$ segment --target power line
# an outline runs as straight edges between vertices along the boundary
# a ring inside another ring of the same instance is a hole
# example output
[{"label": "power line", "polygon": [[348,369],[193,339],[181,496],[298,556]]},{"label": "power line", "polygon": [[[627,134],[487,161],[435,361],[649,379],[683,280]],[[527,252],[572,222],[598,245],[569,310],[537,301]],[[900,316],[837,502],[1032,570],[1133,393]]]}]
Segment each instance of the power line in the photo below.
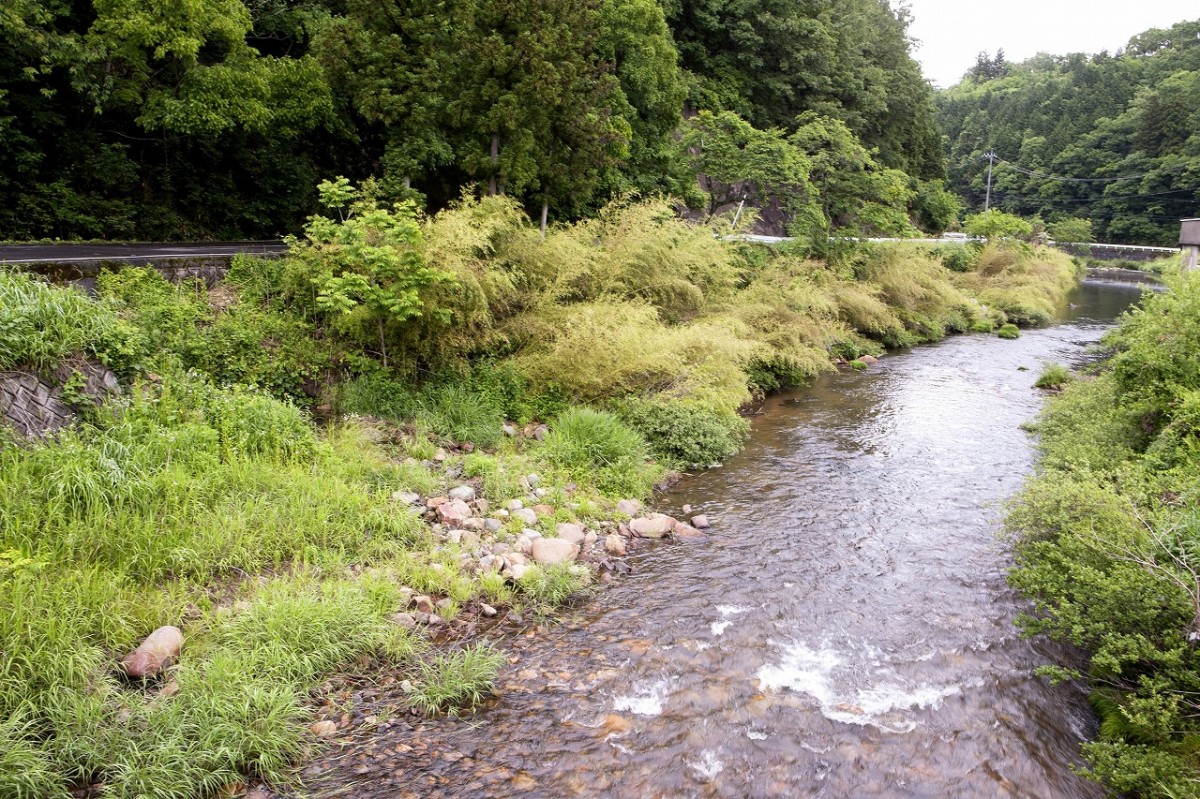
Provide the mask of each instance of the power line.
[{"label": "power line", "polygon": [[1083,179],[1049,175],[1024,168],[999,157],[993,152],[988,152],[980,157],[989,161],[989,173],[993,164],[1003,164],[1011,169],[1026,175],[1050,181],[1084,183],[1110,182],[1142,178],[1155,173],[1146,173],[1116,177]]},{"label": "power line", "polygon": [[997,199],[1010,201],[1047,204],[1076,203],[1083,203],[1087,204],[1101,202],[1107,200],[1118,200],[1154,197],[1196,192],[1200,189],[1194,188],[1189,188],[1162,192],[1134,194],[1107,194],[1094,198],[1053,198],[1031,197],[1020,197],[1004,194],[998,194]]}]

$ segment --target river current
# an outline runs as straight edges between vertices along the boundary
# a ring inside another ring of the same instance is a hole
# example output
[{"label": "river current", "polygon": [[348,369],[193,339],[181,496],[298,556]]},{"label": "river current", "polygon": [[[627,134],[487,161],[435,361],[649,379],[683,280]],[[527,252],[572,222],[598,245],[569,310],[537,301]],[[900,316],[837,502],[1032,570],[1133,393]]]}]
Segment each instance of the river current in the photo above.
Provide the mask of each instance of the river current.
[{"label": "river current", "polygon": [[363,753],[346,752],[355,770],[334,770],[310,785],[315,796],[528,797],[838,797],[1100,797],[1104,792],[1071,772],[1081,743],[1094,733],[1094,721],[1080,685],[1051,685],[1031,672],[1048,660],[1049,644],[1021,639],[1012,621],[1025,605],[1004,582],[1010,559],[999,531],[1003,507],[1035,465],[1034,441],[1020,426],[1034,419],[1045,397],[1031,386],[1046,362],[1079,365],[1116,315],[1139,297],[1138,284],[1089,279],[1076,291],[1059,324],[1009,340],[970,334],[884,358],[867,371],[830,374],[804,389],[770,398],[757,416],[747,448],[720,468],[686,478],[665,499],[665,511],[679,514],[686,503],[713,523],[708,540],[661,545],[632,558],[634,569],[556,625],[504,641],[516,661],[500,674],[500,697],[479,715],[380,732]]}]

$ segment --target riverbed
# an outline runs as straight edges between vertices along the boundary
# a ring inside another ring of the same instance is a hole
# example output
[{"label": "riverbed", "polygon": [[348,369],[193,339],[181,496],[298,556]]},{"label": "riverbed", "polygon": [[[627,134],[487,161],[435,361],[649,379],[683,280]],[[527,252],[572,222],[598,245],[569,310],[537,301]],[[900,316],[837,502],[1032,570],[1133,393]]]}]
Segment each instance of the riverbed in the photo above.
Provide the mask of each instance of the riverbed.
[{"label": "riverbed", "polygon": [[1034,419],[1045,395],[1031,387],[1045,363],[1082,364],[1105,329],[1141,292],[1137,283],[1109,279],[1084,281],[1057,325],[1010,340],[971,334],[884,358],[867,371],[830,374],[804,389],[772,397],[761,407],[745,450],[719,468],[686,478],[659,505],[680,517],[685,504],[713,521],[708,539],[658,546],[632,558],[633,571],[555,623],[509,633],[502,642],[513,662],[500,675],[498,697],[474,717],[426,722],[393,719],[315,763],[306,778],[313,796],[403,797],[1026,797],[1100,797],[1104,792],[1070,772],[1095,724],[1081,685],[1051,685],[1031,672],[1049,659],[1045,644],[1020,638],[1012,620],[1025,606],[1004,582],[1010,559],[1000,533],[1003,507],[1035,465],[1034,441],[1021,425]]}]

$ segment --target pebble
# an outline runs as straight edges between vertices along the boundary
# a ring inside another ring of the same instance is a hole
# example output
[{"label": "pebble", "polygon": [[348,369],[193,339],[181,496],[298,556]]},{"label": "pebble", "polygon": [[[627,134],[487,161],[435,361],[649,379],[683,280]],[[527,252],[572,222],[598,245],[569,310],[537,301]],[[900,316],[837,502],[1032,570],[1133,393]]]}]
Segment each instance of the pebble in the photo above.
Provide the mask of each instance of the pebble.
[{"label": "pebble", "polygon": [[396,491],[392,495],[392,500],[398,503],[410,505],[420,503],[420,495],[413,492]]},{"label": "pebble", "polygon": [[535,473],[526,474],[525,480],[531,489],[535,489],[541,484],[541,479],[539,475]]},{"label": "pebble", "polygon": [[655,539],[664,537],[674,529],[678,522],[674,518],[661,514],[651,514],[650,516],[633,519],[629,524],[629,529],[635,534],[642,537]]},{"label": "pebble", "polygon": [[520,508],[512,511],[512,516],[527,525],[532,525],[537,523],[537,514],[533,509]]},{"label": "pebble", "polygon": [[504,527],[502,520],[495,518],[489,518],[483,521],[484,529],[488,532],[497,532]]},{"label": "pebble", "polygon": [[518,499],[513,499],[505,502],[504,508],[510,511],[516,511],[521,509],[525,506],[522,501]]},{"label": "pebble", "polygon": [[480,608],[483,615],[487,617],[492,617],[496,616],[498,612],[497,609],[485,603],[481,603]]},{"label": "pebble", "polygon": [[701,514],[692,517],[690,521],[692,527],[702,530],[710,528],[710,523],[708,517],[705,515]]}]

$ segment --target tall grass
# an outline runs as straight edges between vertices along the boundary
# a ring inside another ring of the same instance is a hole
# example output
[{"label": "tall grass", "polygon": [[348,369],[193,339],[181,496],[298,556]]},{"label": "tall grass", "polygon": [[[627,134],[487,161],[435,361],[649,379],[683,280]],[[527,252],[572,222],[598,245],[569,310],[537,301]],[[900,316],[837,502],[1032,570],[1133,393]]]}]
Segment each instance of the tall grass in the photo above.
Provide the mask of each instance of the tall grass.
[{"label": "tall grass", "polygon": [[94,302],[77,290],[52,286],[31,276],[0,269],[0,370],[24,367],[39,370],[48,370],[70,354],[96,355],[116,346],[124,332],[119,327],[116,315],[107,307]]}]

